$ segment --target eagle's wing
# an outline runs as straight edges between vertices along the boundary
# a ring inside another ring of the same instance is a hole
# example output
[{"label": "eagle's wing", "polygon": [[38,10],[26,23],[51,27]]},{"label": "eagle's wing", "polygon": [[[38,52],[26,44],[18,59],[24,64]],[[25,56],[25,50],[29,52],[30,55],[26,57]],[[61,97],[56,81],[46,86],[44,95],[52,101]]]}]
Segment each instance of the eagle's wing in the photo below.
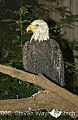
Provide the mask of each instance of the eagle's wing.
[{"label": "eagle's wing", "polygon": [[64,76],[64,67],[63,56],[60,49],[59,44],[54,40],[50,40],[50,44],[52,48],[51,47],[52,51],[52,54],[51,58],[52,60],[50,61],[53,61],[53,66],[54,74],[55,72],[57,77],[55,78],[58,80],[55,80],[59,82],[57,83],[60,83],[61,86],[64,86],[65,85]]}]

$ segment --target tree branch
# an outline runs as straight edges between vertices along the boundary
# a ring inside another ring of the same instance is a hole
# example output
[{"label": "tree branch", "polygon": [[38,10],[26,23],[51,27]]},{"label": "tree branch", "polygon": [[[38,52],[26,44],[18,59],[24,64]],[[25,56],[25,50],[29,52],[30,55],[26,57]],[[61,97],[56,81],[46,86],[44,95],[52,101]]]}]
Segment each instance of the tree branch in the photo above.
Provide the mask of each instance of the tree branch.
[{"label": "tree branch", "polygon": [[[17,78],[27,82],[35,84],[45,89],[50,91],[47,95],[43,92],[42,92],[36,96],[34,97],[25,98],[21,99],[11,100],[0,100],[0,110],[5,111],[5,110],[14,112],[15,111],[34,111],[44,109],[48,110],[52,110],[52,108],[56,108],[64,112],[64,111],[75,112],[74,116],[71,117],[77,117],[78,115],[78,96],[71,93],[65,89],[58,86],[50,81],[46,78],[45,77],[32,74],[16,69],[9,66],[5,66],[0,64],[0,72],[5,73],[3,74],[7,74],[15,78]],[[32,109],[29,109],[30,108]]]}]

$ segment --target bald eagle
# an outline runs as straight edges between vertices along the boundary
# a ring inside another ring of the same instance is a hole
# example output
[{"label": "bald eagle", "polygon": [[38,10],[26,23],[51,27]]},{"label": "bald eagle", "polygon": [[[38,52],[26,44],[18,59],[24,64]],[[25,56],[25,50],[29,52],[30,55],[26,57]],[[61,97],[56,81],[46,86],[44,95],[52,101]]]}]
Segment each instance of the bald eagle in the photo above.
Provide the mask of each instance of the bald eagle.
[{"label": "bald eagle", "polygon": [[24,69],[29,72],[31,73],[38,74],[42,74],[51,80],[60,85],[63,86],[65,85],[64,78],[64,67],[63,58],[59,45],[55,40],[51,39],[50,40],[49,33],[49,29],[48,25],[45,21],[41,20],[35,20],[27,27],[26,31],[29,32],[27,31],[31,31],[33,32],[33,36],[32,34],[30,41],[25,42],[25,44],[23,50],[23,61]]}]

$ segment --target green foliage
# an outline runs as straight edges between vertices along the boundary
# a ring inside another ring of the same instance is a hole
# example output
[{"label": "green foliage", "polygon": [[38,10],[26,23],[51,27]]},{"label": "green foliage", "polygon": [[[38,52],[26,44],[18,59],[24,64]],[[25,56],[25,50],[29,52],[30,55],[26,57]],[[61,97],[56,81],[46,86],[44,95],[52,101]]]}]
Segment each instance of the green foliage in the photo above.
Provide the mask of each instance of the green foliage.
[{"label": "green foliage", "polygon": [[[22,20],[24,15],[26,15],[26,13],[28,13],[27,9],[25,7],[21,7],[19,10],[14,12],[15,13],[20,16],[20,19],[18,20],[16,20],[17,25],[18,23],[18,29],[17,27],[16,31],[20,31],[21,38],[23,35],[23,23],[26,23],[28,21],[26,20]],[[21,41],[21,46],[22,44],[22,39]]]},{"label": "green foliage", "polygon": [[1,78],[0,83],[0,99],[13,99],[24,98],[29,97],[37,91],[34,85],[30,84],[26,82],[25,82],[12,78],[9,76],[2,74],[0,74],[0,80]]}]

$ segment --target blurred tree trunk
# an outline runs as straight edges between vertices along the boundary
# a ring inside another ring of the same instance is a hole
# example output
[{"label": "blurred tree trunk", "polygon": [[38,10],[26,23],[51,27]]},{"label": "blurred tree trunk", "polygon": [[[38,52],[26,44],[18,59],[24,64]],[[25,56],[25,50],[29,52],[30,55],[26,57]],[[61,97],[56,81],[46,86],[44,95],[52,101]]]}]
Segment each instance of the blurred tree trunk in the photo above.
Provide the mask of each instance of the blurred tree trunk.
[{"label": "blurred tree trunk", "polygon": [[[66,34],[65,38],[69,39],[71,41],[75,41],[73,40],[78,41],[78,23],[75,23],[75,26],[73,26],[73,29],[69,28],[65,29],[66,33]],[[74,15],[77,14],[78,14],[78,0],[65,0],[63,4],[66,6],[68,6]],[[74,61],[75,59],[75,66],[78,71],[78,59],[75,58]],[[73,50],[74,56],[78,55],[78,52],[75,50]],[[77,82],[78,80],[78,75],[77,77]]]},{"label": "blurred tree trunk", "polygon": [[[40,110],[45,109],[48,111],[53,110],[51,109],[56,108],[62,111],[62,112],[67,111],[73,111],[74,113],[74,115],[70,114],[72,118],[73,117],[78,117],[78,113],[77,115],[78,109],[78,96],[74,94],[70,93],[70,92],[63,88],[58,86],[50,81],[48,79],[41,75],[41,76],[36,75],[13,68],[9,66],[1,65],[0,63],[0,72],[5,73],[3,74],[7,74],[15,78],[21,79],[21,80],[29,82],[39,86],[42,88],[43,88],[47,91],[45,92],[43,91],[38,94],[37,92],[35,96],[34,94],[34,97],[27,98],[16,100],[13,99],[9,100],[0,100],[0,110],[3,111],[12,111],[10,112],[19,111],[23,111],[23,112]],[[32,109],[29,109],[30,108]]]}]

